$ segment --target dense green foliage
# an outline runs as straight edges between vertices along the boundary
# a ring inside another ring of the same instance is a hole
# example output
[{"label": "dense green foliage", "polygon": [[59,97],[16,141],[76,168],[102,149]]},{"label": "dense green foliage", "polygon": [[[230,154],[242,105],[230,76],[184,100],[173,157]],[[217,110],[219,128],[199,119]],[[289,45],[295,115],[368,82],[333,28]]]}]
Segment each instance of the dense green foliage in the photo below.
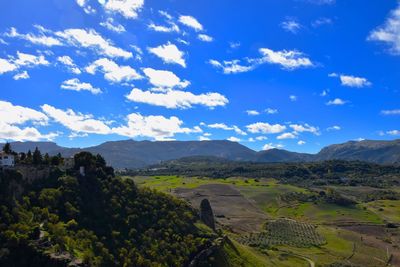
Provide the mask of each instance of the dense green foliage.
[{"label": "dense green foliage", "polygon": [[[36,180],[31,184],[26,184],[18,172],[11,170],[0,172],[0,266],[47,266],[52,261],[63,261],[79,265],[100,266],[184,266],[201,249],[209,244],[209,236],[202,234],[195,225],[198,216],[185,202],[164,194],[147,189],[138,189],[132,180],[124,180],[114,176],[113,168],[106,166],[103,157],[85,152],[75,155],[75,167],[65,173],[59,172],[52,174],[49,178]],[[85,176],[80,176],[78,170],[80,166],[85,166]],[[39,153],[34,152],[31,159],[40,160]],[[15,195],[15,187],[19,188],[20,194]]]}]

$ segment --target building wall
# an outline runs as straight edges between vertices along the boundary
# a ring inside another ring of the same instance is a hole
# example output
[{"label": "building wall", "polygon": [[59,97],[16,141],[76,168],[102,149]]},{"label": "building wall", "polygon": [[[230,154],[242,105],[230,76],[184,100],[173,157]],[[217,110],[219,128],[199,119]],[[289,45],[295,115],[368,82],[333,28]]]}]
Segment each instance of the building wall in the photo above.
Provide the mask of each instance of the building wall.
[{"label": "building wall", "polygon": [[10,155],[4,155],[0,156],[0,166],[14,166],[15,162],[14,161],[14,156]]}]

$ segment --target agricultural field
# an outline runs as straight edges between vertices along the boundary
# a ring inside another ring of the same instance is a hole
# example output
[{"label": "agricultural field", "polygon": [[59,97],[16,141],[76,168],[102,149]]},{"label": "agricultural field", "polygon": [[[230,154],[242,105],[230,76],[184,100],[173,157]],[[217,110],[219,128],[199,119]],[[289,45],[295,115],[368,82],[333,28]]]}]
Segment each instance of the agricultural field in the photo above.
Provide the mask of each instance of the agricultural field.
[{"label": "agricultural field", "polygon": [[[389,191],[370,187],[326,186],[307,188],[290,184],[284,184],[272,178],[249,179],[241,177],[223,178],[188,177],[182,176],[139,176],[126,178],[134,180],[137,185],[147,187],[177,196],[188,201],[194,208],[198,208],[201,200],[205,198],[209,199],[217,222],[217,227],[230,237],[234,245],[225,247],[215,259],[226,259],[214,266],[329,266],[334,263],[338,266],[400,266],[400,232],[398,228],[388,228],[388,224],[396,225],[400,223],[400,200],[370,200],[387,196],[400,191],[395,187]],[[336,196],[340,201],[333,201],[329,192]],[[248,257],[238,257],[237,253],[242,253]],[[350,200],[344,203],[340,197]]]}]

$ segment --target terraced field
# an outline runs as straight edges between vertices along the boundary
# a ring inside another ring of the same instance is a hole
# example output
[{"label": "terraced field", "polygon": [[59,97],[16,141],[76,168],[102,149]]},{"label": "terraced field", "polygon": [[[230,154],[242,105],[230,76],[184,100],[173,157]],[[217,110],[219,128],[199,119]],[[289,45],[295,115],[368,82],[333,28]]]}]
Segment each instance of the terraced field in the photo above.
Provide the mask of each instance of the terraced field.
[{"label": "terraced field", "polygon": [[243,244],[255,247],[264,247],[266,248],[279,245],[285,245],[297,247],[305,247],[318,246],[322,245],[326,243],[325,239],[316,231],[316,227],[314,225],[303,223],[288,219],[277,219],[279,220],[269,221],[266,225],[266,230],[260,233],[251,234],[240,238],[237,240]]}]

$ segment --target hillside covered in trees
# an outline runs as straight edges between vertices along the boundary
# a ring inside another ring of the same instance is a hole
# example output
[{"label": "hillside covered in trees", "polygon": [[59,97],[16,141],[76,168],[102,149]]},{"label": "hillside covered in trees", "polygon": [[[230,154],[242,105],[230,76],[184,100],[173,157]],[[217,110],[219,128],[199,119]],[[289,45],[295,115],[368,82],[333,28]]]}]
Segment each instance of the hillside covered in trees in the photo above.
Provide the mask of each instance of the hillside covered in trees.
[{"label": "hillside covered in trees", "polygon": [[[198,214],[184,202],[168,195],[148,189],[138,189],[132,180],[115,177],[113,169],[107,166],[100,155],[95,156],[87,152],[82,152],[74,156],[75,166],[65,172],[56,167],[52,168],[50,177],[27,183],[18,171],[11,169],[0,170],[0,266],[95,266],[186,266],[199,251],[210,245],[211,237],[208,231],[198,230]],[[85,169],[84,176],[78,172],[81,166]]]}]

